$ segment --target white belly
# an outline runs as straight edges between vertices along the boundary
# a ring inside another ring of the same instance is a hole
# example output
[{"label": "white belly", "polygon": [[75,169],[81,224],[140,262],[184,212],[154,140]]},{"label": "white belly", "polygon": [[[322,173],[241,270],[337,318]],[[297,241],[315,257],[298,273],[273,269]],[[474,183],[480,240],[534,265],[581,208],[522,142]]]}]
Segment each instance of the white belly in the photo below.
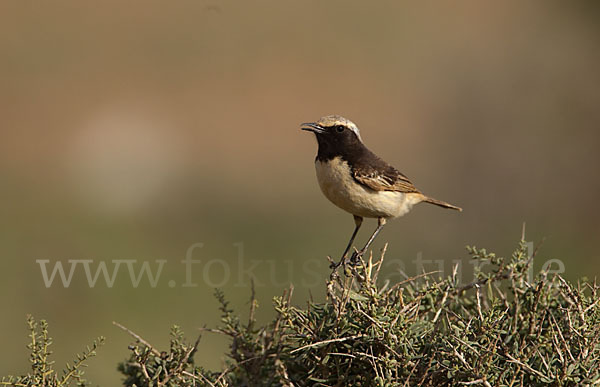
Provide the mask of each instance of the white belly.
[{"label": "white belly", "polygon": [[353,178],[348,164],[339,157],[329,161],[323,162],[317,160],[315,164],[317,177],[321,190],[326,197],[337,206],[354,215],[372,218],[382,217],[387,218],[399,217],[409,212],[413,205],[419,203],[422,199],[422,195],[408,194],[392,191],[376,191],[360,184]]}]

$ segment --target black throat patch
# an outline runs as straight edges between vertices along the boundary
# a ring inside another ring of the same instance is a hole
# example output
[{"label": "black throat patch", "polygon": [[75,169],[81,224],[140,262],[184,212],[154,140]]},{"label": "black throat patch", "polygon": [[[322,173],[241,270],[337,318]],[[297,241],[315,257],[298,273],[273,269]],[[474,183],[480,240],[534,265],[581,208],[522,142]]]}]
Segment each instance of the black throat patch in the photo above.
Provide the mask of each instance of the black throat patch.
[{"label": "black throat patch", "polygon": [[351,164],[358,159],[362,157],[367,153],[370,153],[363,143],[359,140],[355,134],[348,130],[347,132],[342,134],[336,133],[330,133],[316,134],[318,145],[318,151],[316,159],[320,161],[326,161],[331,160],[339,156],[344,160]]},{"label": "black throat patch", "polygon": [[330,133],[324,133],[322,134],[317,134],[318,150],[316,161],[327,162],[337,157],[341,157],[342,160],[347,162],[353,175],[368,176],[375,178],[380,177],[389,182],[392,187],[396,181],[407,182],[412,188],[406,192],[419,192],[412,185],[406,176],[372,152],[357,138],[355,134],[350,133],[346,136],[337,136]]}]

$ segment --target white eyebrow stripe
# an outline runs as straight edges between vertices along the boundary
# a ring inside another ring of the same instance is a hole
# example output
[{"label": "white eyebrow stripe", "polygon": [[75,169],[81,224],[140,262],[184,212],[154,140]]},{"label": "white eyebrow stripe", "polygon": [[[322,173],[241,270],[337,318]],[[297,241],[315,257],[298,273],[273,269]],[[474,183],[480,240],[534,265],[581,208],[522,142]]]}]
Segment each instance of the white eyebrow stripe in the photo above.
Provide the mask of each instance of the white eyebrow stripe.
[{"label": "white eyebrow stripe", "polygon": [[330,115],[322,117],[318,120],[318,124],[325,127],[333,127],[331,126],[341,125],[353,131],[361,143],[363,142],[360,133],[359,128],[353,122],[346,118],[338,115]]}]

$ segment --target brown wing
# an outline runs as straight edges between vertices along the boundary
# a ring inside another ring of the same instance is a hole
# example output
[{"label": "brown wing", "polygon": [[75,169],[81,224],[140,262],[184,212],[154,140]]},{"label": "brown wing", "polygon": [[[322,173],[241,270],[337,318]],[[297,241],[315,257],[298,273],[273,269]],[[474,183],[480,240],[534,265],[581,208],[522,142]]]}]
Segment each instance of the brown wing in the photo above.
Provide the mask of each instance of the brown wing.
[{"label": "brown wing", "polygon": [[379,159],[380,163],[375,163],[375,165],[370,165],[353,169],[353,176],[356,181],[376,191],[396,191],[406,193],[419,193],[419,191],[407,177],[393,167]]}]

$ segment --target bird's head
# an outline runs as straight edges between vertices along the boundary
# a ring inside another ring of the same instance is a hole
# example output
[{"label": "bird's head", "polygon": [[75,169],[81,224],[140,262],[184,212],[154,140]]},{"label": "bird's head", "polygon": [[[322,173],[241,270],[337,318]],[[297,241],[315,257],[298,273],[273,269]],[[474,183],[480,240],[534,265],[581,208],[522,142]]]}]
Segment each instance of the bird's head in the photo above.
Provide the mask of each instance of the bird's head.
[{"label": "bird's head", "polygon": [[358,127],[351,121],[339,115],[328,115],[321,118],[315,122],[304,123],[300,125],[303,130],[314,132],[320,146],[350,147],[350,146],[362,143],[362,141]]}]

